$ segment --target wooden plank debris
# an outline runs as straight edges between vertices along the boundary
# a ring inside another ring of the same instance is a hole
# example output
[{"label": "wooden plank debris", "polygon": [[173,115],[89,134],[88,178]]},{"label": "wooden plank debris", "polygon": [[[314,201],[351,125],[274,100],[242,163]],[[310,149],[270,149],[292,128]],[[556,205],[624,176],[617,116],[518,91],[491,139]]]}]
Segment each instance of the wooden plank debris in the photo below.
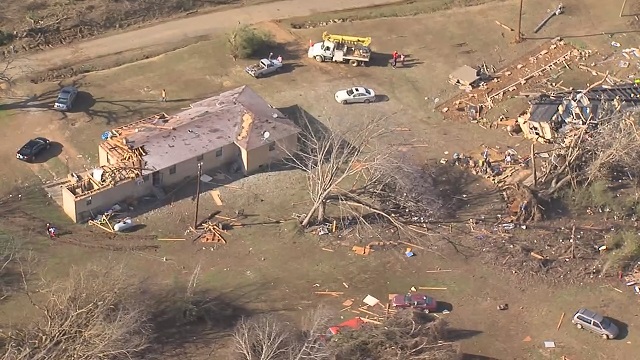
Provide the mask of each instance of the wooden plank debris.
[{"label": "wooden plank debris", "polygon": [[514,32],[516,30],[512,28],[506,25],[505,25],[497,20],[495,20],[495,23],[500,26],[507,30],[512,31],[510,32]]},{"label": "wooden plank debris", "polygon": [[565,313],[564,311],[561,315],[560,319],[557,325],[557,330],[559,330],[562,324],[565,314]]},{"label": "wooden plank debris", "polygon": [[349,300],[345,300],[342,304],[343,306],[347,306],[347,307],[352,305],[354,303],[354,299],[347,299]]},{"label": "wooden plank debris", "polygon": [[420,290],[447,290],[447,288],[445,287],[419,287]]},{"label": "wooden plank debris", "polygon": [[375,324],[379,325],[383,324],[381,322],[374,320],[366,318],[361,318],[362,321]]},{"label": "wooden plank debris", "polygon": [[544,257],[534,252],[529,253],[535,258],[541,260],[545,259]]},{"label": "wooden plank debris", "polygon": [[345,293],[343,292],[325,291],[318,291],[313,293],[320,295],[327,295],[336,296],[336,297]]},{"label": "wooden plank debris", "polygon": [[216,205],[221,206],[223,205],[222,201],[220,197],[220,192],[217,190],[211,190],[210,193]]},{"label": "wooden plank debris", "polygon": [[160,238],[156,240],[160,241],[184,241],[187,239],[181,238]]},{"label": "wooden plank debris", "polygon": [[333,249],[323,248],[322,249],[322,250],[330,252],[334,252],[334,250]]},{"label": "wooden plank debris", "polygon": [[441,270],[430,270],[424,271],[422,272],[429,273],[434,273],[447,272],[451,272],[454,270],[448,269],[446,269]]}]

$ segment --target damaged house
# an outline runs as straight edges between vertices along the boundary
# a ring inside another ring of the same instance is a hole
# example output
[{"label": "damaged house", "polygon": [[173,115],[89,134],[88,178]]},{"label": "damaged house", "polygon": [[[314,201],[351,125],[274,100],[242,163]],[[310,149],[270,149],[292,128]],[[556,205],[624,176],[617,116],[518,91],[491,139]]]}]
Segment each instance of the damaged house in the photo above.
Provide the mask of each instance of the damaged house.
[{"label": "damaged house", "polygon": [[581,91],[567,91],[540,95],[530,102],[530,108],[525,113],[518,117],[518,122],[525,137],[531,139],[542,142],[552,142],[560,135],[573,128],[585,126],[597,126],[598,122],[608,118],[613,111],[622,110],[638,106],[640,102],[640,87],[633,84],[625,84],[614,86],[600,86]]},{"label": "damaged house", "polygon": [[185,110],[174,115],[158,114],[114,129],[103,134],[99,149],[99,167],[82,174],[71,174],[66,184],[62,185],[61,203],[66,214],[76,222],[82,222],[118,203],[153,194],[161,197],[164,187],[174,187],[197,175],[199,162],[204,172],[225,167],[248,174],[268,169],[271,163],[280,161],[298,149],[298,135],[301,129],[279,111],[271,106],[250,88],[243,86],[195,103]]}]

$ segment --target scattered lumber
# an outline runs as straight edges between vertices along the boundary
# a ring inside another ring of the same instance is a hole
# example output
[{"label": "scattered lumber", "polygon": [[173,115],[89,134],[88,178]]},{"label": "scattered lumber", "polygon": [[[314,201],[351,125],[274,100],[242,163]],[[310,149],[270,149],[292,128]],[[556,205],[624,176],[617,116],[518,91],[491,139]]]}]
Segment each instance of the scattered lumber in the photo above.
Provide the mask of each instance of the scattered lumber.
[{"label": "scattered lumber", "polygon": [[204,230],[204,233],[200,239],[201,242],[210,243],[220,243],[225,244],[227,243],[222,234],[223,233],[228,234],[228,232],[224,231],[219,224],[215,224],[208,221],[204,223],[203,222],[202,226]]},{"label": "scattered lumber", "polygon": [[534,252],[529,253],[535,258],[541,260],[545,259],[544,257]]},{"label": "scattered lumber", "polygon": [[428,270],[423,272],[428,273],[435,273],[446,272],[450,272],[454,270],[446,269],[448,270]]},{"label": "scattered lumber", "polygon": [[366,318],[361,318],[362,321],[375,324],[379,325],[383,324],[381,322],[374,320]]},{"label": "scattered lumber", "polygon": [[186,241],[186,239],[182,238],[160,238],[156,240],[160,241]]}]

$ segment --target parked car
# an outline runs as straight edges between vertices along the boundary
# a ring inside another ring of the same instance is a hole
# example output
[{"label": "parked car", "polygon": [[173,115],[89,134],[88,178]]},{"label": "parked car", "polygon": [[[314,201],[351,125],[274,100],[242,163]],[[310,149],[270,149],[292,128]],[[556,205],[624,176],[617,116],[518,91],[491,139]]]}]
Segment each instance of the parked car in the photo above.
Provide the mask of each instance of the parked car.
[{"label": "parked car", "polygon": [[596,312],[584,308],[580,308],[574,315],[572,319],[572,323],[575,324],[578,329],[585,329],[595,333],[606,339],[613,339],[617,337],[619,333],[619,330],[616,325],[612,323],[610,319],[604,317]]},{"label": "parked car", "polygon": [[438,306],[437,301],[433,298],[429,296],[423,294],[415,293],[410,293],[408,294],[399,294],[395,296],[392,300],[391,305],[395,308],[411,308],[415,309],[429,312],[433,312],[437,310]]},{"label": "parked car", "polygon": [[277,72],[281,70],[283,65],[282,63],[276,60],[262,59],[257,63],[249,66],[245,68],[245,71],[252,76],[256,78],[260,78],[272,73]]},{"label": "parked car", "polygon": [[50,142],[48,139],[41,137],[37,137],[37,138],[30,140],[17,151],[16,158],[23,161],[28,162],[33,162],[38,155],[50,147]]},{"label": "parked car", "polygon": [[335,95],[335,100],[341,104],[358,103],[370,103],[375,101],[376,96],[374,90],[363,87],[354,87],[349,89],[338,91]]},{"label": "parked car", "polygon": [[59,94],[54,104],[54,109],[62,111],[71,111],[75,100],[77,96],[78,92],[77,88],[71,86],[67,86],[62,89]]}]

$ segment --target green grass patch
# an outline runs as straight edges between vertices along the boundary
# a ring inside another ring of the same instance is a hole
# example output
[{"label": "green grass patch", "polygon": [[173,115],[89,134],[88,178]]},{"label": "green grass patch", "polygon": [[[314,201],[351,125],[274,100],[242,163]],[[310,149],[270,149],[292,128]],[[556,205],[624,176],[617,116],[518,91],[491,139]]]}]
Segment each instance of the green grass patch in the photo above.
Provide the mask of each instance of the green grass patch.
[{"label": "green grass patch", "polygon": [[640,258],[640,236],[637,232],[631,231],[623,231],[612,236],[608,242],[607,247],[610,243],[614,250],[609,255],[610,266],[612,270],[619,271],[625,270],[634,265]]},{"label": "green grass patch", "polygon": [[585,187],[575,189],[569,188],[560,195],[565,204],[574,210],[582,210],[588,208],[601,208],[604,212],[608,210],[615,213],[621,213],[625,214],[630,213],[640,214],[640,205],[636,196],[618,196],[615,192],[610,189],[609,184],[605,181],[596,181]]},{"label": "green grass patch", "polygon": [[281,22],[295,29],[320,26],[333,20],[339,19],[343,21],[359,21],[383,18],[405,17],[437,12],[455,8],[472,6],[495,2],[501,2],[505,0],[413,0],[409,1],[404,1],[393,4],[373,6],[372,7],[317,14],[305,17],[296,17],[284,20]]}]

